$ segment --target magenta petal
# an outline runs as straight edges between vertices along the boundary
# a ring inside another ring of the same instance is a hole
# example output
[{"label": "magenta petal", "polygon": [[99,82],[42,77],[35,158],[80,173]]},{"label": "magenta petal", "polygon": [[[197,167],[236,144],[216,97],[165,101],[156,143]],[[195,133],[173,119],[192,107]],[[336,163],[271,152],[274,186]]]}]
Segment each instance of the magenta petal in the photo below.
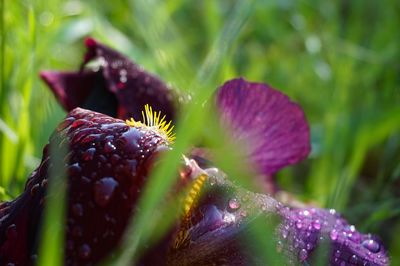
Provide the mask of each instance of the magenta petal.
[{"label": "magenta petal", "polygon": [[248,82],[241,78],[226,82],[219,90],[217,94],[217,104],[220,110],[223,123],[226,123],[231,129],[232,134],[235,139],[244,141],[247,145],[247,150],[250,160],[256,164],[264,174],[271,174],[288,165],[293,164],[305,158],[308,154],[310,150],[310,136],[308,124],[301,108],[290,100],[285,94],[271,88],[267,84]]}]

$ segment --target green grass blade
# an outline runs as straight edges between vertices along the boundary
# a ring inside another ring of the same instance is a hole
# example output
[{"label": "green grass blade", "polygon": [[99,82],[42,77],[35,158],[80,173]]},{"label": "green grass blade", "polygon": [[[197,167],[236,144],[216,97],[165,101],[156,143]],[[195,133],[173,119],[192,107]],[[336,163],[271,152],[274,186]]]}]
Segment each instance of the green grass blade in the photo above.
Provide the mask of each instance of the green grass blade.
[{"label": "green grass blade", "polygon": [[64,163],[64,159],[67,152],[56,144],[50,147],[51,161],[52,166],[50,169],[46,199],[45,204],[45,208],[42,223],[41,241],[40,244],[38,266],[58,265],[64,265],[64,259],[65,227],[66,220],[65,218],[66,204],[66,171]]}]

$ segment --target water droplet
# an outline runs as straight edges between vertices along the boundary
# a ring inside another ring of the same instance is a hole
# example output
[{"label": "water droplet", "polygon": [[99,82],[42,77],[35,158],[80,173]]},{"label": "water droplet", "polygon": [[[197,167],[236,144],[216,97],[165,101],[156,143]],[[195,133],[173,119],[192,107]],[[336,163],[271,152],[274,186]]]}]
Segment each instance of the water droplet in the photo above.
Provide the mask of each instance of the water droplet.
[{"label": "water droplet", "polygon": [[80,167],[79,163],[75,163],[71,165],[68,168],[68,172],[69,176],[78,176],[81,172],[82,168]]},{"label": "water droplet", "polygon": [[334,242],[338,237],[338,233],[334,228],[330,233],[330,237]]},{"label": "water droplet", "polygon": [[128,130],[122,134],[121,139],[124,143],[124,150],[130,153],[134,153],[138,151],[139,147],[140,147],[138,142],[143,134],[143,133],[138,130],[137,128],[131,127]]},{"label": "water droplet", "polygon": [[308,253],[306,249],[301,249],[299,253],[299,257],[301,261],[305,261],[307,259],[308,255]]},{"label": "water droplet", "polygon": [[71,128],[76,128],[84,124],[85,122],[86,124],[86,120],[80,119],[79,119],[75,121],[71,124]]},{"label": "water droplet", "polygon": [[380,244],[376,241],[372,239],[367,239],[362,242],[362,246],[372,252],[375,253],[379,252],[380,248]]},{"label": "water droplet", "polygon": [[88,149],[84,152],[82,156],[83,158],[83,160],[87,161],[92,160],[96,151],[96,149],[94,148],[90,148]]},{"label": "water droplet", "polygon": [[8,226],[6,232],[7,239],[16,239],[18,235],[17,230],[17,226],[14,224],[12,224]]},{"label": "water droplet", "polygon": [[215,177],[214,176],[210,176],[208,179],[211,186],[214,186],[217,182]]},{"label": "water droplet", "polygon": [[296,227],[299,229],[301,229],[303,225],[301,220],[297,220],[296,223]]},{"label": "water droplet", "polygon": [[35,196],[38,191],[40,187],[40,185],[38,184],[36,184],[31,188],[30,193],[32,197]]},{"label": "water droplet", "polygon": [[307,250],[311,250],[313,247],[314,246],[310,243],[307,243],[306,248]]},{"label": "water droplet", "polygon": [[358,257],[356,255],[352,255],[350,258],[350,263],[355,264],[356,265],[358,261]]},{"label": "water droplet", "polygon": [[351,225],[346,228],[346,229],[351,232],[352,232],[352,233],[356,231],[355,226],[353,225]]},{"label": "water droplet", "polygon": [[222,218],[225,223],[234,223],[236,219],[236,218],[233,214],[226,212],[225,212]]},{"label": "water droplet", "polygon": [[336,210],[334,209],[330,209],[329,212],[330,214],[335,215],[336,214]]},{"label": "water droplet", "polygon": [[321,228],[321,224],[319,220],[318,219],[312,222],[313,229],[314,227],[316,230],[320,230]]},{"label": "water droplet", "polygon": [[116,147],[109,141],[107,141],[104,145],[104,151],[105,153],[109,153],[115,151],[116,149]]},{"label": "water droplet", "polygon": [[234,199],[230,199],[228,204],[231,211],[232,210],[236,210],[240,208],[240,203],[237,199],[233,198]]},{"label": "water droplet", "polygon": [[118,184],[118,183],[114,178],[110,177],[105,177],[96,182],[94,188],[94,199],[97,204],[102,207],[106,207],[108,204]]},{"label": "water droplet", "polygon": [[339,256],[340,258],[341,254],[340,250],[336,250],[335,253],[335,255],[334,256],[338,258]]},{"label": "water droplet", "polygon": [[83,244],[79,249],[79,257],[82,259],[86,259],[90,257],[91,249],[89,245],[85,244]]},{"label": "water droplet", "polygon": [[73,236],[78,238],[81,237],[83,232],[81,227],[79,226],[74,226],[72,229],[72,234]]},{"label": "water droplet", "polygon": [[276,251],[279,253],[281,253],[283,249],[283,245],[282,241],[278,241],[276,247]]},{"label": "water droplet", "polygon": [[307,216],[311,213],[307,210],[304,210],[303,213],[304,216]]},{"label": "water droplet", "polygon": [[72,214],[77,217],[81,217],[83,214],[83,208],[81,204],[77,203],[76,205],[75,203],[72,207]]},{"label": "water droplet", "polygon": [[285,240],[287,238],[288,234],[288,230],[283,229],[282,232],[282,236]]}]

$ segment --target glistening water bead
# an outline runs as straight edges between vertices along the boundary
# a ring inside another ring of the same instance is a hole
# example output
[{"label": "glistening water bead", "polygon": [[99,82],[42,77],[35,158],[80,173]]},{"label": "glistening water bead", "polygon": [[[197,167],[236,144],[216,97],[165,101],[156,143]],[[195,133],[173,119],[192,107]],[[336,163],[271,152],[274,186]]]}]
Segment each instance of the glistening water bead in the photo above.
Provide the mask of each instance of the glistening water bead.
[{"label": "glistening water bead", "polygon": [[240,203],[237,199],[233,198],[234,199],[230,199],[228,204],[231,211],[232,210],[234,211],[240,208]]},{"label": "glistening water bead", "polygon": [[380,248],[380,244],[376,241],[372,239],[367,239],[362,242],[362,246],[372,252],[375,253],[379,252]]}]

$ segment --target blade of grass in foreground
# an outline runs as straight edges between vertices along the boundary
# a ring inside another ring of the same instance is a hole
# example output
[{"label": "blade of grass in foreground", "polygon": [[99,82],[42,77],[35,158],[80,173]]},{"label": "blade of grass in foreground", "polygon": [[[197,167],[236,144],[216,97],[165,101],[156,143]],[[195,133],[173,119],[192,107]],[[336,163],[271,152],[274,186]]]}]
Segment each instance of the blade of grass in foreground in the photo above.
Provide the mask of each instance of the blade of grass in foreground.
[{"label": "blade of grass in foreground", "polygon": [[[149,226],[154,225],[154,210],[161,207],[161,201],[170,189],[175,179],[176,170],[181,160],[181,156],[193,142],[201,131],[208,115],[207,111],[203,109],[201,103],[207,101],[217,86],[208,82],[205,84],[199,83],[203,81],[195,80],[196,86],[192,86],[194,97],[193,104],[186,106],[182,113],[186,115],[179,120],[176,133],[177,137],[177,141],[169,155],[159,166],[155,168],[144,190],[142,196],[139,200],[138,207],[140,211],[130,225],[126,232],[121,251],[113,265],[129,265],[133,263],[137,260],[140,253],[141,245],[147,242],[149,234],[152,230]],[[217,54],[220,56],[214,56],[212,61],[208,60],[206,64],[212,64],[219,65],[224,56],[240,33],[240,29],[247,19],[249,15],[244,16],[242,12],[234,12],[232,17],[228,21],[222,31],[225,35],[225,40],[219,45],[214,46],[210,54]],[[212,77],[217,69],[215,68],[207,73]],[[244,8],[240,0],[236,7]],[[249,6],[254,2],[248,1]],[[233,23],[240,26],[234,27]],[[230,31],[227,29],[236,29]],[[202,74],[197,77],[203,77]]]},{"label": "blade of grass in foreground", "polygon": [[[3,106],[5,106],[3,99],[4,98],[5,84],[5,49],[6,33],[4,23],[5,25],[5,15],[4,0],[0,0],[0,36],[1,34],[0,43],[0,105],[1,103],[0,112],[0,118],[4,117],[3,116]],[[3,140],[4,136],[2,132],[0,132],[0,166],[3,162]],[[3,174],[2,170],[1,172],[0,170],[0,184],[4,186]]]},{"label": "blade of grass in foreground", "polygon": [[45,204],[42,226],[41,239],[38,259],[39,257],[38,266],[59,265],[63,265],[64,263],[65,222],[66,198],[66,171],[64,163],[64,159],[67,151],[64,147],[64,149],[57,144],[54,144],[54,146],[50,146],[51,162],[52,167],[49,174],[48,187]]},{"label": "blade of grass in foreground", "polygon": [[360,129],[355,142],[353,152],[346,170],[338,179],[334,192],[329,198],[327,205],[339,209],[343,209],[346,205],[349,199],[350,193],[359,171],[365,158],[368,149],[369,149],[389,136],[400,129],[400,108],[394,108],[393,109],[387,110],[384,116],[379,116],[374,123],[368,122],[365,126]]}]

